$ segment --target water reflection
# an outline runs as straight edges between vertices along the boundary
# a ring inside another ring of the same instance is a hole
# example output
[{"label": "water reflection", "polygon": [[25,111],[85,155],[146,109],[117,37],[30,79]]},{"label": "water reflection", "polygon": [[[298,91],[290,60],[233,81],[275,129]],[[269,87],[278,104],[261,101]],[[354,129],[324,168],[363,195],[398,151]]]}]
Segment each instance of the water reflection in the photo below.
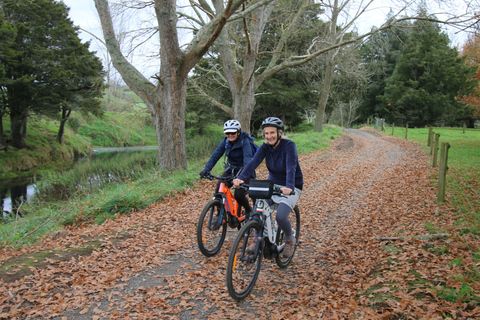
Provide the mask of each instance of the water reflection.
[{"label": "water reflection", "polygon": [[15,213],[19,205],[24,201],[28,201],[29,197],[33,195],[35,191],[35,185],[32,178],[24,179],[7,182],[4,181],[0,181],[0,200],[2,204],[2,208],[3,216],[7,213]]},{"label": "water reflection", "polygon": [[[2,206],[2,213],[5,218],[5,213],[15,213],[16,209],[22,201],[26,201],[34,195],[35,191],[34,178],[21,179],[10,180],[4,181],[0,181],[0,199]],[[117,157],[121,159],[133,153],[144,151],[149,151],[158,150],[158,147],[154,146],[155,147],[146,146],[148,147],[134,147],[112,148],[102,148],[94,149],[92,154],[87,157],[83,157],[76,159],[74,165],[86,162],[87,161],[104,161],[113,157]]]}]

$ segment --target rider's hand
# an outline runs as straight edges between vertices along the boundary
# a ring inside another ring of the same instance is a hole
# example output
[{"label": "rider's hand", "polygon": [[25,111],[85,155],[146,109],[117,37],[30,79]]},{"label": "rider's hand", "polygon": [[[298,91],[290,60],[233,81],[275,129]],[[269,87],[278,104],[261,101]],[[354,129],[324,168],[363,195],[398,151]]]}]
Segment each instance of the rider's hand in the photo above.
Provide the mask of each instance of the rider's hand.
[{"label": "rider's hand", "polygon": [[244,183],[244,181],[239,179],[235,179],[234,178],[233,183],[235,187],[239,187],[240,185]]},{"label": "rider's hand", "polygon": [[203,170],[202,170],[199,175],[200,175],[201,178],[205,178],[205,176],[209,173],[207,171]]},{"label": "rider's hand", "polygon": [[283,187],[280,189],[284,195],[289,195],[291,194],[293,190],[289,188]]}]

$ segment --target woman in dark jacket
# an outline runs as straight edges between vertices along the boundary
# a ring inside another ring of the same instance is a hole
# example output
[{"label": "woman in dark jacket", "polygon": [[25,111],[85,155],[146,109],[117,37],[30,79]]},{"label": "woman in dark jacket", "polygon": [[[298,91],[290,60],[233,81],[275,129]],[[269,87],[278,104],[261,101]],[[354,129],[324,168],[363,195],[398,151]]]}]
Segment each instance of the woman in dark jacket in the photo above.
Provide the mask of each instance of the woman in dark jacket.
[{"label": "woman in dark jacket", "polygon": [[[200,173],[200,177],[203,178],[211,171],[221,157],[226,154],[226,160],[224,172],[221,177],[237,176],[241,171],[245,165],[249,162],[253,155],[249,137],[247,133],[241,130],[241,125],[239,121],[235,120],[228,120],[224,125],[224,132],[226,136],[219,144],[212,154],[209,160],[202,171]],[[247,217],[252,210],[244,189],[235,188],[234,196],[236,200],[245,210]],[[231,181],[225,182],[229,188],[233,185]],[[255,175],[254,171],[251,176],[252,177],[256,176]],[[219,187],[219,184],[217,184],[217,191]]]},{"label": "woman in dark jacket", "polygon": [[[264,159],[269,173],[268,179],[281,187],[283,196],[273,196],[272,200],[279,204],[276,215],[276,221],[286,236],[285,247],[282,253],[284,257],[289,257],[294,253],[295,240],[290,221],[288,219],[289,214],[293,209],[298,201],[303,188],[303,175],[299,164],[296,146],[293,141],[283,138],[284,129],[284,125],[282,120],[276,117],[267,117],[261,125],[266,142],[261,145],[258,151],[239,176],[233,182],[236,187],[240,186],[248,176],[252,172],[257,168]],[[252,243],[246,250],[253,251],[256,243]]]}]

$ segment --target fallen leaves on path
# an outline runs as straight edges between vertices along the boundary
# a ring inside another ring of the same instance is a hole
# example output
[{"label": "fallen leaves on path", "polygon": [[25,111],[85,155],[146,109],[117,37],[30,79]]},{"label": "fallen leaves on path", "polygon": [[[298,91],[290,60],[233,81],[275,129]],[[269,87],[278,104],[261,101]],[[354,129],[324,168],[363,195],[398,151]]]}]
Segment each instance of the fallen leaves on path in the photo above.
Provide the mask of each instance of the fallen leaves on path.
[{"label": "fallen leaves on path", "polygon": [[[43,318],[68,319],[252,319],[440,319],[447,316],[457,319],[475,319],[480,317],[480,308],[471,303],[459,301],[448,302],[438,296],[438,287],[461,288],[464,282],[456,276],[475,265],[470,253],[476,239],[457,236],[454,211],[447,205],[437,207],[433,171],[426,165],[429,161],[416,144],[401,139],[375,135],[359,130],[347,131],[346,135],[334,141],[329,151],[311,153],[300,158],[305,184],[299,205],[302,219],[301,244],[291,265],[286,269],[279,269],[273,261],[264,260],[259,278],[251,295],[238,304],[229,297],[225,284],[226,262],[236,230],[229,229],[227,240],[217,257],[205,258],[196,247],[196,224],[200,211],[212,196],[215,182],[200,181],[195,189],[176,194],[144,211],[108,220],[101,225],[72,229],[57,239],[48,238],[36,246],[16,251],[2,249],[1,261],[45,251],[57,251],[60,259],[48,258],[40,266],[30,267],[31,274],[20,277],[13,281],[0,280],[0,318],[17,319]],[[62,253],[90,246],[89,254],[72,256],[69,260],[61,259]],[[433,227],[450,237],[419,240],[416,236],[430,234]],[[461,265],[452,263],[453,257],[462,259]],[[387,236],[398,240],[381,241]],[[9,268],[9,272],[15,275],[15,269]],[[259,174],[265,176],[265,167]]]}]

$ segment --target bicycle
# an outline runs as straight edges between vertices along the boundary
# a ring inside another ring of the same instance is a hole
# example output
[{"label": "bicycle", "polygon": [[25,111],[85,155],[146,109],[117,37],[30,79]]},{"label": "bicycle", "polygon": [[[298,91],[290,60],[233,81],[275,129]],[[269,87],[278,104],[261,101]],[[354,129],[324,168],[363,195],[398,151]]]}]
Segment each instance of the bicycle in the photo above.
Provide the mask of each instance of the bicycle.
[{"label": "bicycle", "polygon": [[[233,180],[236,176],[224,177],[220,177],[209,174],[204,177],[211,180],[216,179],[220,181],[219,190],[214,194],[214,198],[206,204],[201,213],[197,225],[197,241],[199,249],[206,257],[210,257],[216,255],[221,248],[226,237],[227,225],[233,228],[240,229],[246,218],[244,210],[238,210],[242,207],[236,201],[229,188],[226,184],[227,181]],[[215,222],[215,217],[218,217]]]},{"label": "bicycle", "polygon": [[[300,212],[296,205],[289,217],[294,232],[295,242],[294,250],[291,256],[284,258],[281,254],[285,245],[285,236],[282,230],[273,221],[273,216],[279,204],[270,205],[268,200],[273,195],[283,196],[280,187],[267,180],[251,180],[249,185],[243,184],[241,187],[247,188],[250,196],[257,199],[256,206],[248,222],[246,222],[240,230],[231,249],[228,261],[227,268],[226,282],[229,294],[234,299],[239,301],[247,297],[252,290],[258,277],[260,270],[263,256],[267,259],[275,259],[277,264],[281,268],[286,268],[292,260],[299,242],[300,228]],[[248,252],[247,248],[257,237],[255,249],[253,253]]]}]

